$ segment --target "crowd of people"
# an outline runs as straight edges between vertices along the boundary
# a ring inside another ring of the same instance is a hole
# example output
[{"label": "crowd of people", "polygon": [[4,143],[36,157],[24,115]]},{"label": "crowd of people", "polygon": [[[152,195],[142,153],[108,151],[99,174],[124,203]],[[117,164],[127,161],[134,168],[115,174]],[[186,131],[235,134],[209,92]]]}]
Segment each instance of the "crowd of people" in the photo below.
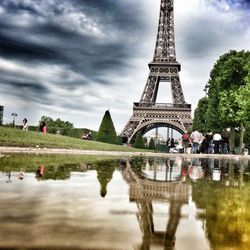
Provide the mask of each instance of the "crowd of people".
[{"label": "crowd of people", "polygon": [[229,139],[227,135],[226,134],[222,135],[218,132],[211,133],[213,132],[210,131],[204,134],[196,130],[191,133],[188,133],[188,131],[185,131],[180,140],[178,145],[176,145],[174,139],[169,139],[167,140],[167,144],[168,152],[171,153],[179,153],[181,149],[182,153],[191,153],[198,154],[196,153],[213,154],[228,154],[229,152]]},{"label": "crowd of people", "polygon": [[211,153],[218,154],[228,154],[229,152],[229,139],[227,135],[226,134],[222,135],[218,132],[211,133],[213,131],[209,131],[205,134],[201,133],[197,130],[196,130],[191,133],[190,137],[189,137],[192,148],[191,152],[194,153],[198,153],[213,154]]}]

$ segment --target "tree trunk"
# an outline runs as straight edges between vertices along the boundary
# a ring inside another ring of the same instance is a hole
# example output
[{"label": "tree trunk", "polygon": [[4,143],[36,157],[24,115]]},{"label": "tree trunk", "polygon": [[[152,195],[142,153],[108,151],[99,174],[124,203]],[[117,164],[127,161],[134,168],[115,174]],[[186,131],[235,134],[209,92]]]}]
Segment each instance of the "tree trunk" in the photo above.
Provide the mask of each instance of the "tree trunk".
[{"label": "tree trunk", "polygon": [[244,127],[243,122],[241,122],[240,127],[240,141],[239,150],[239,154],[242,154],[243,147],[244,133]]},{"label": "tree trunk", "polygon": [[230,131],[229,142],[229,150],[231,154],[234,153],[235,139],[235,129],[234,127],[230,127]]}]

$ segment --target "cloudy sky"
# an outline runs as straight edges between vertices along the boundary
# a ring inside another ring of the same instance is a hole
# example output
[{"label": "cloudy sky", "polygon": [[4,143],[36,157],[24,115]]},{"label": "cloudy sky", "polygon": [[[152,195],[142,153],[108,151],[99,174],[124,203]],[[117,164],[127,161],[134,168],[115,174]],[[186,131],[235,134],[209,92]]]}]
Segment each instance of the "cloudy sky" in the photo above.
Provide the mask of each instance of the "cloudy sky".
[{"label": "cloudy sky", "polygon": [[[4,124],[12,121],[11,112],[18,113],[17,122],[21,124],[22,119],[26,117],[30,124],[37,125],[40,118],[43,115],[70,121],[77,127],[85,127],[97,130],[106,108],[110,110],[117,132],[121,131],[132,114],[132,103],[139,101],[149,73],[147,64],[152,60],[154,50],[158,20],[160,0],[0,0],[0,105],[5,106],[4,115]],[[220,55],[232,49],[241,50],[250,50],[250,0],[175,0],[175,28],[177,60],[182,64],[182,70],[180,75],[186,101],[195,108],[199,99],[204,95],[203,89],[209,77],[209,73],[213,65]],[[159,102],[170,102],[168,93],[163,92],[170,90],[168,85],[160,86]]]}]

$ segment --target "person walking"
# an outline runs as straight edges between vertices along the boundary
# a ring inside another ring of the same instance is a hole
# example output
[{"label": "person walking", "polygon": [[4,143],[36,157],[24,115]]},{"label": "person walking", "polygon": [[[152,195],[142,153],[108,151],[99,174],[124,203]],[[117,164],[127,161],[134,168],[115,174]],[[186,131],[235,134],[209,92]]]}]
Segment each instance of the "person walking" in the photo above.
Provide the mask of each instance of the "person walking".
[{"label": "person walking", "polygon": [[28,121],[25,117],[23,120],[23,125],[22,129],[26,131],[28,130]]},{"label": "person walking", "polygon": [[182,136],[182,143],[185,155],[187,153],[187,149],[189,146],[190,139],[189,135],[187,131],[186,130]]},{"label": "person walking", "polygon": [[46,124],[43,120],[40,124],[40,132],[43,132],[41,133],[46,134],[47,130]]},{"label": "person walking", "polygon": [[169,153],[174,153],[175,145],[175,143],[174,138],[171,138],[170,144],[170,148]]},{"label": "person walking", "polygon": [[201,135],[198,130],[196,130],[192,132],[190,136],[190,138],[192,142],[192,153],[196,154],[198,151],[199,143],[201,140]]},{"label": "person walking", "polygon": [[216,132],[213,136],[214,152],[216,154],[222,153],[221,152],[220,148],[221,144],[222,138],[220,133],[218,132]]},{"label": "person walking", "polygon": [[166,142],[166,151],[168,154],[170,150],[171,140],[169,137]]},{"label": "person walking", "polygon": [[213,135],[211,131],[209,129],[205,136],[205,152],[206,154],[210,154],[213,153],[213,144],[212,146],[213,142]]}]

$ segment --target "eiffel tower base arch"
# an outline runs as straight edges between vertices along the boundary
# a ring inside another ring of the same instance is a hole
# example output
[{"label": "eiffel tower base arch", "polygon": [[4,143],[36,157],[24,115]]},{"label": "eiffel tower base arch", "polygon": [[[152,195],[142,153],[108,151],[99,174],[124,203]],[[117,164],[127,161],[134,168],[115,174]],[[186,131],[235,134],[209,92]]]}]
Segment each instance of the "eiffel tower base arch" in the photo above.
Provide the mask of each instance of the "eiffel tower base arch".
[{"label": "eiffel tower base arch", "polygon": [[191,112],[191,104],[150,104],[144,105],[140,103],[134,103],[133,114],[129,120],[121,134],[122,138],[127,138],[127,142],[130,143],[135,137],[140,130],[142,134],[144,134],[153,129],[157,127],[167,127],[172,128],[182,134],[184,133],[184,131],[191,127],[192,123]]}]

